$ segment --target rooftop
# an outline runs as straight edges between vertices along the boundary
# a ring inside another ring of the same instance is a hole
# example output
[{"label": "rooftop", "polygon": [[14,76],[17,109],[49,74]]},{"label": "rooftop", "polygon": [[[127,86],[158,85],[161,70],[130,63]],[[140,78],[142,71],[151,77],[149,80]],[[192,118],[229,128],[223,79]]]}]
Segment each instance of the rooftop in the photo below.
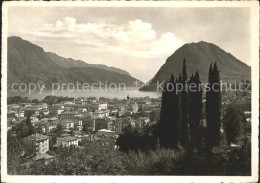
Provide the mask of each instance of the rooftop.
[{"label": "rooftop", "polygon": [[40,141],[41,140],[49,139],[49,136],[44,135],[36,133],[37,134],[33,134],[27,137],[24,137],[32,140]]},{"label": "rooftop", "polygon": [[102,110],[97,110],[93,113],[100,114],[109,112],[109,110],[104,109]]},{"label": "rooftop", "polygon": [[112,133],[116,131],[113,131],[105,129],[97,130],[100,132],[111,132]]},{"label": "rooftop", "polygon": [[62,138],[57,138],[63,141],[67,141],[66,142],[77,140],[77,138],[71,136],[67,136]]},{"label": "rooftop", "polygon": [[41,154],[36,156],[35,158],[36,162],[37,160],[46,159],[50,159],[55,157],[48,154],[44,153]]},{"label": "rooftop", "polygon": [[49,109],[52,110],[59,110],[63,108],[60,106],[49,106]]},{"label": "rooftop", "polygon": [[55,121],[60,119],[56,117],[52,117],[47,120],[51,121]]},{"label": "rooftop", "polygon": [[78,114],[78,111],[66,111],[62,113],[61,114],[61,115],[66,114],[73,114],[71,115],[75,114],[73,115]]}]

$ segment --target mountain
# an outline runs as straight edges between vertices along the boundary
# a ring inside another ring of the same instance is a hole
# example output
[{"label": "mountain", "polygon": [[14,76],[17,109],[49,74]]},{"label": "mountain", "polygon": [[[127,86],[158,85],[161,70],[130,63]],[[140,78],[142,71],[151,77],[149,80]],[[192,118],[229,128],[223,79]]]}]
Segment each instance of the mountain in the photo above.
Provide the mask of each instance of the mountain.
[{"label": "mountain", "polygon": [[63,57],[60,56],[55,53],[49,52],[47,52],[48,55],[56,64],[66,68],[73,67],[91,67],[98,68],[110,71],[116,72],[120,74],[124,74],[130,76],[132,76],[126,71],[122,70],[118,68],[113,67],[109,67],[105,65],[99,64],[89,64],[83,61],[79,60],[75,60],[71,58],[67,58]]},{"label": "mountain", "polygon": [[[100,81],[103,83],[113,83],[117,84],[121,83],[125,83],[126,86],[133,86],[133,82],[138,80],[132,77],[126,72],[122,71],[121,73],[107,69],[111,67],[104,66],[99,68],[91,66],[87,67],[82,63],[79,61],[70,60],[70,67],[68,63],[63,65],[61,63],[57,64],[58,62],[56,59],[54,62],[54,58],[49,56],[50,54],[46,53],[42,48],[18,37],[9,37],[8,40],[8,77],[8,87],[10,87],[12,83],[33,83],[44,82],[46,87],[50,89],[53,83],[76,83],[76,82],[92,84]],[[120,71],[120,69],[114,68],[114,70]]]},{"label": "mountain", "polygon": [[169,57],[167,59],[165,64],[161,66],[159,70],[153,78],[149,85],[148,90],[157,88],[155,87],[158,80],[159,82],[169,80],[171,73],[178,77],[182,70],[182,66],[183,60],[185,57],[188,79],[192,73],[199,72],[201,81],[206,83],[208,80],[208,76],[209,68],[210,64],[216,62],[219,70],[221,79],[225,82],[239,81],[243,79],[247,80],[251,80],[251,68],[247,65],[239,60],[229,53],[225,52],[224,50],[213,44],[201,41],[197,43],[186,44],[181,47],[177,50]]}]

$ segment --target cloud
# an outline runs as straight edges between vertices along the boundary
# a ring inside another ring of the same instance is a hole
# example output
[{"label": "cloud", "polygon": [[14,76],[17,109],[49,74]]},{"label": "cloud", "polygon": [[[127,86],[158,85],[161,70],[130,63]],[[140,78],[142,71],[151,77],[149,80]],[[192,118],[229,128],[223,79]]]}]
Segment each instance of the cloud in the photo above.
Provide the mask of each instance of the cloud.
[{"label": "cloud", "polygon": [[[156,31],[152,29],[152,25],[149,23],[144,22],[141,20],[135,19],[137,20],[129,21],[128,22],[128,23],[122,26],[121,27],[122,30],[120,30],[119,34],[125,35],[122,37],[119,36],[119,37],[122,41],[131,42],[136,42],[138,43],[144,41],[148,41],[156,38]],[[123,30],[128,29],[125,31]],[[114,35],[117,36],[117,34]]]},{"label": "cloud", "polygon": [[141,20],[140,19],[130,20],[122,24],[114,24],[99,22],[78,23],[76,19],[72,17],[67,17],[62,20],[58,20],[53,23],[46,23],[40,30],[33,32],[26,32],[40,38],[38,39],[56,39],[65,41],[75,44],[73,45],[86,46],[92,45],[96,48],[102,48],[102,51],[115,52],[120,52],[130,56],[139,57],[158,57],[162,55],[172,54],[175,50],[183,44],[183,41],[176,37],[174,33],[170,32],[162,33],[159,35],[153,28],[152,24]]}]

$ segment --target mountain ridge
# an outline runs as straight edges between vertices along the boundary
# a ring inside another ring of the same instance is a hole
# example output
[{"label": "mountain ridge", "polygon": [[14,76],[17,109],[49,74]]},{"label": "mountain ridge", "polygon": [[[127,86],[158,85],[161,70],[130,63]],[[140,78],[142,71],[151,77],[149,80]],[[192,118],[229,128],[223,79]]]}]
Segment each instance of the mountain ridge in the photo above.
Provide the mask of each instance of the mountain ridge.
[{"label": "mountain ridge", "polygon": [[[185,44],[178,49],[166,59],[166,61],[160,68],[155,75],[147,88],[147,90],[153,90],[156,88],[155,86],[157,82],[167,81],[172,73],[177,77],[182,71],[182,62],[185,57],[188,79],[192,73],[199,72],[201,81],[206,83],[208,79],[208,71],[210,64],[216,62],[218,66],[220,73],[221,78],[224,82],[228,82],[239,81],[243,79],[247,80],[251,80],[251,67],[237,59],[232,54],[227,52],[216,45],[212,43],[208,43],[204,41],[202,41],[195,43],[189,43]],[[146,89],[144,88],[140,90],[146,90]]]},{"label": "mountain ridge", "polygon": [[80,60],[76,60],[72,58],[66,58],[59,55],[55,53],[51,52],[46,52],[49,57],[57,64],[63,67],[67,67],[65,68],[72,67],[93,67],[98,68],[115,72],[126,75],[131,76],[128,72],[118,68],[111,66],[107,66],[103,64],[90,64],[84,61]]},{"label": "mountain ridge", "polygon": [[130,75],[120,73],[106,69],[91,67],[63,67],[58,64],[50,58],[43,48],[19,37],[14,36],[8,38],[8,55],[7,60],[8,68],[7,66],[8,74],[8,88],[14,83],[22,82],[27,84],[32,83],[37,83],[40,81],[45,83],[47,88],[51,88],[52,83],[75,83],[76,81],[93,83],[98,81],[110,83],[124,83],[128,86],[133,86],[134,81],[138,80],[134,78]]}]

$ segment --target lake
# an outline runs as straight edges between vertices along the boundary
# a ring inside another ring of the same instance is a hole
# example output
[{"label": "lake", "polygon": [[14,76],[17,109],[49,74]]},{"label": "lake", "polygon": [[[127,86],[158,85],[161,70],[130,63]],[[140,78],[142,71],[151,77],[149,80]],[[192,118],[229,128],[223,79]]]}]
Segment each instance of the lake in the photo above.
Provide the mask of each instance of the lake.
[{"label": "lake", "polygon": [[86,91],[73,91],[63,90],[52,93],[52,91],[44,91],[40,94],[39,90],[34,92],[29,93],[29,91],[25,92],[20,92],[8,91],[8,97],[17,96],[27,97],[30,99],[37,99],[41,100],[45,97],[49,95],[61,96],[66,97],[66,96],[71,97],[77,98],[78,97],[91,97],[89,96],[99,97],[114,98],[123,99],[127,97],[129,94],[129,97],[133,98],[138,97],[142,97],[157,98],[162,96],[161,92],[152,91],[139,91],[138,88],[132,87],[128,87],[123,90],[119,91],[104,91],[106,90],[100,91],[90,91],[92,90]]}]

